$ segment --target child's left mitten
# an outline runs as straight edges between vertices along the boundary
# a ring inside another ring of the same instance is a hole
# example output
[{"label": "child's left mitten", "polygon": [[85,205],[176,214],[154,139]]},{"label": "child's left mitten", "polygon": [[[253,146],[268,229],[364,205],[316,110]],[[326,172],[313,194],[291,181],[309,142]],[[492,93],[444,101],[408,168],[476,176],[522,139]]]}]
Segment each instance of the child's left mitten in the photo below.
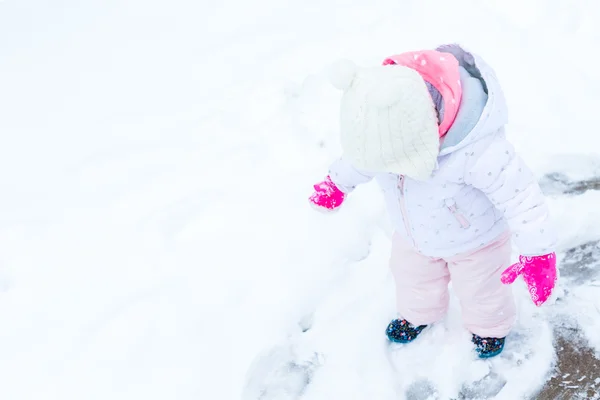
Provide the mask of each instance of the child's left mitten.
[{"label": "child's left mitten", "polygon": [[527,285],[532,300],[536,306],[541,306],[550,296],[557,280],[556,261],[556,257],[555,252],[541,256],[520,256],[518,263],[514,264],[505,270],[500,278],[503,284],[512,284],[520,274]]}]

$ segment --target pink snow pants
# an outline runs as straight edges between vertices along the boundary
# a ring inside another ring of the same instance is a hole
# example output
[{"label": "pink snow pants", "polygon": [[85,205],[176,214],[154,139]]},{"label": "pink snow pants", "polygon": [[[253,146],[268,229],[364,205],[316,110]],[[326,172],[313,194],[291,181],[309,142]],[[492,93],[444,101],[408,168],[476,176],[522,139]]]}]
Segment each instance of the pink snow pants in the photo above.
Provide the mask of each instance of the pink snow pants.
[{"label": "pink snow pants", "polygon": [[502,271],[510,265],[511,248],[510,235],[506,233],[487,246],[471,252],[444,259],[431,258],[418,253],[405,239],[396,234],[394,235],[390,265],[395,280],[396,290],[397,310],[401,317],[416,325],[428,325],[442,319],[447,312],[449,300],[448,285],[451,279],[453,289],[461,305],[463,323],[469,331],[482,337],[506,337],[516,320],[516,308],[510,286],[502,284],[500,278]]}]

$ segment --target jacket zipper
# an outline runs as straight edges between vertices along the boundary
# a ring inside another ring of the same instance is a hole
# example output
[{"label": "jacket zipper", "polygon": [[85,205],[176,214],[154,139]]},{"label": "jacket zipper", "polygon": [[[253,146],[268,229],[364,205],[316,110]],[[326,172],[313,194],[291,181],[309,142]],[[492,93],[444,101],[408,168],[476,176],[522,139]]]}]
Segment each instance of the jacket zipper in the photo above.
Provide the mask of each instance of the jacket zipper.
[{"label": "jacket zipper", "polygon": [[466,229],[470,227],[471,225],[467,218],[460,212],[458,210],[456,203],[453,199],[445,199],[445,204],[448,209],[455,217],[461,226],[462,228]]},{"label": "jacket zipper", "polygon": [[400,191],[400,207],[403,220],[407,234],[410,239],[416,248],[416,244],[411,228],[410,223],[408,220],[408,214],[406,206],[404,188],[405,183],[405,179],[403,175],[400,175],[398,179],[398,187]]}]

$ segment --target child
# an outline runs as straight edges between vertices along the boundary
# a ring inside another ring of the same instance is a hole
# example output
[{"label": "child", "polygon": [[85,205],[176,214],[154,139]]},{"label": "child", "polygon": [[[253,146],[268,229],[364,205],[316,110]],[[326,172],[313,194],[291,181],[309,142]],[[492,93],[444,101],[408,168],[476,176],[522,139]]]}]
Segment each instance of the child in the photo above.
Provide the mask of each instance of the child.
[{"label": "child", "polygon": [[[342,158],[333,163],[325,180],[316,185],[310,200],[314,205],[327,210],[336,209],[356,186],[376,178],[381,186],[394,229],[390,266],[395,280],[398,318],[391,321],[386,331],[389,340],[400,343],[412,342],[429,325],[443,318],[448,308],[448,282],[452,280],[454,290],[460,301],[464,325],[471,332],[476,351],[481,358],[493,357],[502,351],[506,337],[515,322],[516,310],[509,284],[522,274],[534,303],[539,306],[548,299],[556,282],[555,234],[550,225],[547,204],[534,176],[505,137],[507,110],[503,94],[493,70],[480,58],[455,45],[445,45],[433,50],[405,53],[387,58],[382,66],[360,69],[348,61],[338,63],[331,77],[333,85],[344,91],[341,104],[341,142],[344,153]],[[509,267],[511,254],[511,234],[521,253],[519,262]]]}]

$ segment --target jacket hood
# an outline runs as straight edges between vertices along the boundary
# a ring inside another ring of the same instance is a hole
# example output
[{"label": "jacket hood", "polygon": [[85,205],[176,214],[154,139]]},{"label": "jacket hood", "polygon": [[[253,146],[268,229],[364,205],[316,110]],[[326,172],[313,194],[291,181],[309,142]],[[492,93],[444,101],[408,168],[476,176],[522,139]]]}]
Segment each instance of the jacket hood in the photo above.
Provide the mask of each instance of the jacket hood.
[{"label": "jacket hood", "polygon": [[460,46],[455,44],[439,46],[436,50],[451,53],[459,62],[461,73],[461,83],[463,90],[460,107],[454,123],[441,142],[439,156],[446,155],[461,149],[470,144],[496,132],[508,122],[508,112],[505,97],[495,73],[493,69],[480,57],[467,51]]}]

